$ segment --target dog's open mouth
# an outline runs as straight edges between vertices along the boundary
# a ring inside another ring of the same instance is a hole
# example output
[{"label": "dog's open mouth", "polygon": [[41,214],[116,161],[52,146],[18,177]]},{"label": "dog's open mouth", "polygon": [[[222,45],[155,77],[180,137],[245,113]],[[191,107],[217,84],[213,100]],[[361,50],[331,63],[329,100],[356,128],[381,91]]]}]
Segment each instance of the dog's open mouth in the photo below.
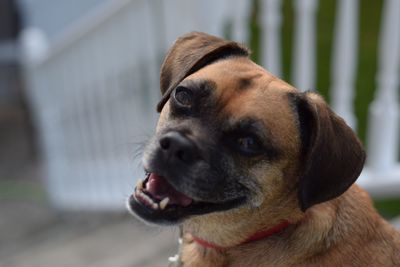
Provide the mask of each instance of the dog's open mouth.
[{"label": "dog's open mouth", "polygon": [[176,190],[166,181],[164,177],[158,175],[153,173],[149,173],[144,181],[139,181],[135,189],[134,197],[142,204],[149,208],[156,210],[164,210],[167,208],[173,207],[173,205],[185,207],[190,205],[194,200],[182,193],[181,193]]},{"label": "dog's open mouth", "polygon": [[158,223],[175,223],[190,215],[195,215],[234,208],[244,202],[244,198],[240,198],[220,203],[211,203],[203,201],[197,201],[186,195],[180,192],[169,183],[165,177],[152,173],[148,173],[145,179],[138,182],[134,192],[129,200],[129,208],[135,213],[147,221]]}]

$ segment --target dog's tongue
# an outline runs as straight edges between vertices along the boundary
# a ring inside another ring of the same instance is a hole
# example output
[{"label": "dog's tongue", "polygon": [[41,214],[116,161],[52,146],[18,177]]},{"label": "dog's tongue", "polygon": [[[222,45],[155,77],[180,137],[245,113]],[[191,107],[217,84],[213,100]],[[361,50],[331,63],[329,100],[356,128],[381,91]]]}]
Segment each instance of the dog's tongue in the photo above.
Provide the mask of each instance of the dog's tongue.
[{"label": "dog's tongue", "polygon": [[168,196],[170,200],[168,204],[175,204],[183,206],[187,206],[191,204],[193,200],[187,196],[181,193],[176,190],[166,181],[164,177],[151,173],[149,176],[148,181],[146,187],[146,191],[152,195],[155,199],[161,200]]}]

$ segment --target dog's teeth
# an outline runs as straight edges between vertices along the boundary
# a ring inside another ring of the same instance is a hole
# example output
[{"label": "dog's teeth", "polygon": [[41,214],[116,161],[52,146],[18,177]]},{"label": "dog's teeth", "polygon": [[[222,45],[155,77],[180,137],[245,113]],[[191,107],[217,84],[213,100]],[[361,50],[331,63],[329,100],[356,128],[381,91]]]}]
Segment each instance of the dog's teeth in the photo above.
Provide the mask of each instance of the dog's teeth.
[{"label": "dog's teeth", "polygon": [[145,202],[146,204],[147,205],[151,207],[152,209],[157,210],[159,208],[158,204],[153,201],[152,198],[148,196],[139,190],[136,190],[136,194],[140,197],[141,201]]},{"label": "dog's teeth", "polygon": [[159,204],[161,210],[164,210],[167,205],[168,204],[170,199],[168,198],[170,197],[165,197]]},{"label": "dog's teeth", "polygon": [[152,204],[152,202],[151,198],[146,195],[147,194],[141,193],[142,195],[147,201],[148,202],[151,204]]},{"label": "dog's teeth", "polygon": [[143,181],[139,179],[136,185],[136,187],[138,190],[142,190],[143,188]]}]

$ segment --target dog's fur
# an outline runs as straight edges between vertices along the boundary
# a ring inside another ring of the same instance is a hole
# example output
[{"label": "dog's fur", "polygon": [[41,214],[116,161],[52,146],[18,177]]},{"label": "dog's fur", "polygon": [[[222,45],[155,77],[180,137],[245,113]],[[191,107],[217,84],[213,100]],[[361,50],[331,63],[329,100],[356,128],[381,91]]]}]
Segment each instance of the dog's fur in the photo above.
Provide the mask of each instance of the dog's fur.
[{"label": "dog's fur", "polygon": [[[163,97],[157,109],[161,112],[156,136],[146,150],[144,161],[145,167],[167,173],[167,178],[175,188],[196,200],[218,203],[230,200],[235,197],[245,197],[245,202],[228,209],[185,217],[178,221],[183,224],[184,236],[182,259],[184,266],[214,267],[223,266],[239,267],[248,266],[400,266],[400,234],[377,214],[367,193],[354,184],[364,164],[365,156],[361,143],[343,120],[334,113],[320,96],[312,92],[302,93],[269,73],[249,59],[247,49],[236,43],[227,41],[202,33],[190,33],[178,39],[167,55],[161,70],[161,89]],[[198,149],[201,155],[203,167],[193,166],[186,170],[184,166],[171,175],[168,165],[156,163],[159,139],[171,130],[183,133]],[[230,128],[250,118],[262,128],[263,147],[267,147],[266,152],[252,156],[239,154],[219,139],[230,139]],[[261,230],[272,227],[285,220],[291,224],[281,232],[258,241],[243,244],[244,239]],[[189,88],[192,95],[182,101],[189,101],[189,108],[183,109],[172,103],[177,86]],[[206,248],[193,241],[193,236],[225,248],[221,250]],[[168,176],[181,177],[176,181]],[[203,95],[196,91],[207,91]]]}]

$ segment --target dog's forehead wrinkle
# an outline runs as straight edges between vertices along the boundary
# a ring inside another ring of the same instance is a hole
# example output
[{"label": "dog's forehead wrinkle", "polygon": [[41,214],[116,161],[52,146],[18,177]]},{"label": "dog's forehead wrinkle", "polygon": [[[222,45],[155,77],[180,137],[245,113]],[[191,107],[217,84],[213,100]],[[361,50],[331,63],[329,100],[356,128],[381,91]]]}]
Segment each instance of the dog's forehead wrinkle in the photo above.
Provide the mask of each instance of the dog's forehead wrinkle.
[{"label": "dog's forehead wrinkle", "polygon": [[235,82],[237,85],[236,90],[240,91],[245,90],[249,90],[258,88],[257,85],[257,81],[263,77],[263,73],[259,72],[254,73],[254,71],[247,71],[243,72],[233,73],[232,78]]}]

